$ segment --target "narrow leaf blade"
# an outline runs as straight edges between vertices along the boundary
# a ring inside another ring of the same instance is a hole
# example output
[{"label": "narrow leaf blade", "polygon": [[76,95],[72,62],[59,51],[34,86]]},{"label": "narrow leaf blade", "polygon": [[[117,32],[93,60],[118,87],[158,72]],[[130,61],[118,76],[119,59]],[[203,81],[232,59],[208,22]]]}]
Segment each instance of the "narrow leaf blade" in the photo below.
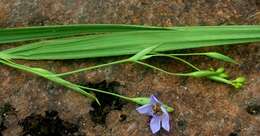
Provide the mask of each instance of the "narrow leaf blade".
[{"label": "narrow leaf blade", "polygon": [[73,25],[63,25],[43,26],[26,27],[14,28],[0,28],[0,44],[16,42],[35,40],[43,39],[56,38],[72,36],[78,35],[95,34],[109,33],[116,32],[126,32],[130,31],[149,30],[162,30],[167,28],[157,27],[146,26],[130,25],[123,25],[117,24],[119,25],[107,24],[75,24]]},{"label": "narrow leaf blade", "polygon": [[214,46],[221,45],[231,45],[239,43],[243,43],[254,42],[260,41],[260,26],[244,26],[240,27],[236,26],[231,26],[227,27],[193,27],[177,28],[170,30],[150,30],[112,33],[108,33],[100,35],[94,36],[83,36],[75,38],[58,39],[34,43],[17,47],[2,52],[8,54],[11,58],[16,59],[45,60],[52,60],[75,59],[101,57],[114,56],[135,54],[143,50],[159,43],[161,43],[160,47],[159,47],[154,50],[155,52],[175,50],[194,48]]}]

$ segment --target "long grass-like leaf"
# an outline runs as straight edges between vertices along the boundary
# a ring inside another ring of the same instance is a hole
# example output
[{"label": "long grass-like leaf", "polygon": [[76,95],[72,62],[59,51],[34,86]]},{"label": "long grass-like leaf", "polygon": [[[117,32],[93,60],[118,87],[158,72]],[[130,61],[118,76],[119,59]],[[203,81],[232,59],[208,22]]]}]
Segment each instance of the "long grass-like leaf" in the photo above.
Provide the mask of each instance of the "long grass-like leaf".
[{"label": "long grass-like leaf", "polygon": [[126,32],[110,33],[103,34],[91,36],[84,36],[73,38],[58,39],[54,40],[45,41],[34,43],[3,51],[2,50],[2,54],[7,54],[10,58],[19,59],[41,60],[64,59],[75,59],[112,56],[135,54],[144,49],[159,43],[162,44],[153,51],[165,51],[183,49],[203,47],[213,46],[220,45],[227,45],[241,43],[255,42],[260,41],[260,26],[222,26],[220,27],[183,27],[169,28],[165,30],[147,30]]},{"label": "long grass-like leaf", "polygon": [[164,30],[167,28],[155,27],[144,26],[130,25],[122,25],[102,24],[76,24],[78,25],[74,25],[44,26],[29,27],[13,28],[4,28],[0,29],[0,44],[7,43],[23,41],[24,41],[53,38],[65,37],[77,35],[89,34],[102,33],[123,32],[131,31],[148,30]]}]

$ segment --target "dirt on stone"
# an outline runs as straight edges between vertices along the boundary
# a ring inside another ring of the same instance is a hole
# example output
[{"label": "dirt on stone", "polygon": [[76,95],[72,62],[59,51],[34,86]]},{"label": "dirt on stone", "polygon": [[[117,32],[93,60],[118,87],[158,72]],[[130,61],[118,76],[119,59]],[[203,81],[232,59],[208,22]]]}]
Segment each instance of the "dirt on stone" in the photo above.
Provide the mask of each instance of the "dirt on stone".
[{"label": "dirt on stone", "polygon": [[45,114],[45,116],[39,115],[31,115],[20,121],[19,124],[23,129],[23,133],[20,135],[25,136],[29,136],[27,135],[36,136],[83,136],[83,134],[80,134],[78,125],[65,122],[59,118],[58,113],[57,111],[46,111]]},{"label": "dirt on stone", "polygon": [[[223,67],[234,78],[241,75],[246,77],[248,83],[241,89],[235,89],[230,86],[204,79],[177,77],[164,74],[136,64],[115,65],[88,72],[84,72],[67,77],[66,79],[78,84],[94,87],[132,97],[156,95],[162,101],[175,109],[170,118],[171,127],[170,132],[161,131],[155,135],[165,136],[260,136],[260,49],[259,43],[250,43],[241,45],[216,47],[200,49],[185,50],[184,52],[217,51],[234,58],[240,65],[236,65],[218,61],[203,57],[185,57],[185,59],[203,69]],[[5,66],[0,64],[0,136],[20,136],[24,135],[41,136],[49,135],[94,136],[152,136],[149,126],[149,117],[136,113],[136,105],[124,102],[113,97],[95,94],[103,104],[99,107],[96,103],[85,97],[37,76]],[[0,0],[0,28],[12,27],[83,23],[101,23],[134,24],[160,26],[220,25],[243,24],[260,24],[260,2],[256,0],[109,0],[105,1],[99,0],[23,0]],[[83,67],[91,66],[112,61],[120,58],[104,58],[64,61],[28,61],[18,60],[15,62],[31,66],[40,67],[60,73]],[[170,59],[162,58],[153,58],[146,62],[172,72],[191,70],[185,65]],[[0,45],[1,50],[21,45],[21,43],[9,45]]]}]

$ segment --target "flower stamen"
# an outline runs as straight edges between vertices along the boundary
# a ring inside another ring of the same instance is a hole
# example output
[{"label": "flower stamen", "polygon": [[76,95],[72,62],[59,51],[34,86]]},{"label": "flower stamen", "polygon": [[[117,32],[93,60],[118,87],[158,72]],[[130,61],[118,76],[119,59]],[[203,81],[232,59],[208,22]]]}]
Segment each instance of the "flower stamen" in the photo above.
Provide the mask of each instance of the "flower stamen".
[{"label": "flower stamen", "polygon": [[157,104],[154,104],[152,108],[155,115],[160,116],[164,113],[162,111],[161,109],[161,105],[159,103],[155,103]]}]

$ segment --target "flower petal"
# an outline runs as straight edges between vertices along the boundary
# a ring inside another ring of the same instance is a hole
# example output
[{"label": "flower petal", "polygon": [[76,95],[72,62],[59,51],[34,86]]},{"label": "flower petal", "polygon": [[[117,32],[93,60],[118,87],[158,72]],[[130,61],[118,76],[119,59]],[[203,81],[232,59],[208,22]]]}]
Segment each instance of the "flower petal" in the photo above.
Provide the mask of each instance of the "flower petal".
[{"label": "flower petal", "polygon": [[162,126],[165,130],[169,132],[170,128],[169,117],[168,113],[164,113],[162,116]]},{"label": "flower petal", "polygon": [[161,117],[162,123],[162,127],[167,131],[171,130],[170,129],[169,116],[168,112],[167,112],[166,108],[165,108],[162,106],[160,107],[163,113],[163,115]]},{"label": "flower petal", "polygon": [[152,106],[151,104],[147,104],[145,105],[144,105],[140,107],[139,107],[136,109],[140,114],[151,115],[149,116],[153,115]]},{"label": "flower petal", "polygon": [[159,131],[161,126],[160,127],[160,123],[161,121],[159,116],[153,116],[153,117],[150,122],[150,128],[153,134],[154,134]]},{"label": "flower petal", "polygon": [[153,95],[151,95],[150,98],[150,104],[157,104],[155,103],[163,104]]}]

